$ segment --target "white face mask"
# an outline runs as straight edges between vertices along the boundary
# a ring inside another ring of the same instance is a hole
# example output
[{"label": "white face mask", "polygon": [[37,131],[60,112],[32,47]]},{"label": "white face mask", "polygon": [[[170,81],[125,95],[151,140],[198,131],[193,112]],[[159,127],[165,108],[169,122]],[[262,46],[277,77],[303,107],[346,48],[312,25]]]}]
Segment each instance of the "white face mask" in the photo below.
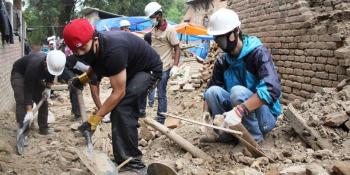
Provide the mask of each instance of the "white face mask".
[{"label": "white face mask", "polygon": [[150,21],[153,26],[157,26],[158,24],[158,20],[156,18],[152,18]]}]

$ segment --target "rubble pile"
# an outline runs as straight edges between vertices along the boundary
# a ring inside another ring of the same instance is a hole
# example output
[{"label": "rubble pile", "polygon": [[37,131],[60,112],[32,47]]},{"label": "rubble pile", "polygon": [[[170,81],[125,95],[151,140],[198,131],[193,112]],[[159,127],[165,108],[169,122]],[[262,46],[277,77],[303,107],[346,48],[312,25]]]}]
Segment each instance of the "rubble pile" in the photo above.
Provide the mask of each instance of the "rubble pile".
[{"label": "rubble pile", "polygon": [[320,92],[315,94],[313,98],[302,103],[296,101],[292,104],[300,111],[301,116],[306,120],[308,126],[315,129],[319,134],[322,138],[327,139],[335,147],[330,149],[349,146],[349,145],[344,145],[344,142],[350,139],[348,132],[349,132],[350,128],[350,86],[345,86],[340,92],[336,91],[335,88],[325,88]]}]

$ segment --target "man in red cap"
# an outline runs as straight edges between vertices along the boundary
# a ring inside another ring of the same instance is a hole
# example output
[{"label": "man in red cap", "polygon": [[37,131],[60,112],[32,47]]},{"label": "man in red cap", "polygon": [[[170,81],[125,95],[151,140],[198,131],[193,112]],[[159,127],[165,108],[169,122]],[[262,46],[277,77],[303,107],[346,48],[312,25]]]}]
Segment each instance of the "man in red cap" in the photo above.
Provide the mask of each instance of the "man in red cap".
[{"label": "man in red cap", "polygon": [[125,166],[124,170],[134,171],[141,175],[146,168],[141,160],[142,154],[138,147],[138,119],[140,115],[140,102],[146,95],[148,91],[156,85],[162,74],[162,63],[158,54],[146,42],[134,35],[128,32],[112,31],[102,33],[96,32],[87,19],[76,19],[65,26],[63,33],[64,39],[67,45],[80,60],[91,66],[85,75],[80,76],[71,83],[75,86],[81,86],[90,80],[88,79],[94,74],[105,77],[109,77],[113,91],[95,114],[90,116],[86,124],[93,132],[107,113],[111,112],[113,153],[117,164],[121,163],[130,157],[134,158]]}]

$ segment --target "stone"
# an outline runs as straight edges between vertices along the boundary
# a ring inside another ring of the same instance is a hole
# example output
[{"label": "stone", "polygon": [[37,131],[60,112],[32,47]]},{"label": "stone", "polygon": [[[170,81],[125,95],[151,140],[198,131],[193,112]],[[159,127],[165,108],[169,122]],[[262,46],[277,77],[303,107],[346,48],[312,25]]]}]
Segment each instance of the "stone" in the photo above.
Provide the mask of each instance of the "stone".
[{"label": "stone", "polygon": [[145,139],[143,140],[147,141],[151,140],[155,138],[155,132],[151,131],[148,127],[141,127],[140,132],[140,138]]},{"label": "stone", "polygon": [[262,169],[261,167],[266,165],[270,162],[269,161],[267,157],[260,157],[258,158],[252,163],[250,167],[253,168],[257,169],[257,170],[261,171]]},{"label": "stone", "polygon": [[181,158],[179,159],[175,162],[175,170],[178,171],[182,170],[184,165],[184,160]]},{"label": "stone", "polygon": [[78,123],[74,123],[70,125],[70,127],[72,131],[77,131],[79,127],[81,124],[77,122]]},{"label": "stone", "polygon": [[204,160],[200,158],[196,158],[192,159],[192,162],[196,165],[202,165],[204,162]]},{"label": "stone", "polygon": [[146,140],[142,139],[139,141],[139,145],[143,147],[145,147],[149,144],[148,143]]},{"label": "stone", "polygon": [[329,173],[321,166],[315,163],[310,164],[306,165],[306,175],[329,175]]},{"label": "stone", "polygon": [[184,85],[183,90],[186,92],[191,92],[195,90],[196,89],[192,86],[193,85],[188,83]]},{"label": "stone", "polygon": [[346,122],[349,118],[349,116],[345,113],[347,112],[335,112],[337,113],[332,113],[325,116],[325,122],[324,124],[328,126],[334,127],[338,127],[342,124]]},{"label": "stone", "polygon": [[347,162],[343,161],[344,162],[336,162],[332,168],[333,172],[334,170],[335,175],[350,175],[350,163],[348,160]]},{"label": "stone", "polygon": [[165,121],[164,125],[169,128],[172,129],[179,127],[180,123],[180,120],[175,118],[169,117],[167,117]]},{"label": "stone", "polygon": [[177,85],[172,85],[169,87],[169,91],[171,91],[175,92],[180,90],[180,85],[176,84]]},{"label": "stone", "polygon": [[314,155],[312,156],[318,159],[326,159],[332,157],[333,154],[332,151],[328,150],[329,149],[325,149],[323,150],[319,150],[315,151],[312,155]]},{"label": "stone", "polygon": [[309,116],[308,125],[314,127],[315,127],[320,125],[321,123],[321,121],[319,119],[317,115],[311,115]]},{"label": "stone", "polygon": [[84,170],[76,168],[70,168],[69,171],[70,175],[88,175],[89,173],[84,171]]},{"label": "stone", "polygon": [[259,172],[256,170],[252,168],[242,168],[244,169],[239,169],[235,171],[230,171],[229,174],[232,175],[263,175],[263,173]]},{"label": "stone", "polygon": [[208,173],[207,169],[201,168],[195,168],[191,170],[191,174],[194,175],[207,175]]},{"label": "stone", "polygon": [[294,166],[288,167],[284,169],[281,172],[280,170],[280,175],[305,175],[306,171],[305,165],[298,165]]},{"label": "stone", "polygon": [[10,154],[12,149],[12,148],[9,144],[9,143],[3,140],[0,140],[0,152],[4,152],[8,154]]},{"label": "stone", "polygon": [[192,158],[192,154],[188,152],[182,157],[186,160],[191,160]]}]

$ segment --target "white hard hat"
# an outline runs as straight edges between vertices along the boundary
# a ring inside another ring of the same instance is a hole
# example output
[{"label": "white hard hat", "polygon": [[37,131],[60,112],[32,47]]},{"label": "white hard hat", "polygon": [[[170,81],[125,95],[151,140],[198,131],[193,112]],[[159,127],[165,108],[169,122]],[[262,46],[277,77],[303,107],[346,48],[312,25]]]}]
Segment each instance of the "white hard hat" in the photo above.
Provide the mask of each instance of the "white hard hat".
[{"label": "white hard hat", "polygon": [[120,23],[120,27],[122,27],[131,26],[130,22],[127,20],[121,20]]},{"label": "white hard hat", "polygon": [[148,17],[152,16],[152,15],[158,11],[161,11],[162,6],[158,3],[156,2],[152,2],[148,3],[145,7],[144,12],[145,10],[145,15]]},{"label": "white hard hat", "polygon": [[210,16],[207,33],[210,35],[220,35],[225,34],[240,26],[241,23],[237,14],[237,13],[232,10],[227,9],[225,8],[221,8],[215,12]]},{"label": "white hard hat", "polygon": [[46,59],[47,66],[49,73],[56,76],[61,75],[64,69],[66,61],[66,57],[64,53],[62,51],[58,50],[53,50],[48,52]]}]

